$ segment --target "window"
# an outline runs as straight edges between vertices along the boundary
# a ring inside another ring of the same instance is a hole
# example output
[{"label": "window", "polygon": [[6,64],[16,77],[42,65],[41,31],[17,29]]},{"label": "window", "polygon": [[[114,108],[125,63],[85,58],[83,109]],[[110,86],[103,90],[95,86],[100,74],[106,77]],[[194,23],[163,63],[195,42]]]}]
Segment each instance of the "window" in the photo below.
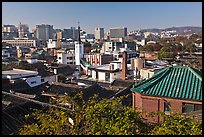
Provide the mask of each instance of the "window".
[{"label": "window", "polygon": [[202,110],[202,105],[198,104],[184,103],[182,105],[182,113],[193,112],[193,111]]},{"label": "window", "polygon": [[31,84],[36,84],[36,81],[32,81]]},{"label": "window", "polygon": [[105,73],[105,80],[108,81],[110,80],[110,73]]},{"label": "window", "polygon": [[170,102],[164,102],[164,113],[168,115],[169,113],[170,115]]},{"label": "window", "polygon": [[182,113],[190,112],[194,111],[194,105],[192,104],[187,103],[183,103],[182,106]]},{"label": "window", "polygon": [[194,106],[194,110],[197,111],[198,110],[202,110],[202,105],[198,104],[195,104]]}]

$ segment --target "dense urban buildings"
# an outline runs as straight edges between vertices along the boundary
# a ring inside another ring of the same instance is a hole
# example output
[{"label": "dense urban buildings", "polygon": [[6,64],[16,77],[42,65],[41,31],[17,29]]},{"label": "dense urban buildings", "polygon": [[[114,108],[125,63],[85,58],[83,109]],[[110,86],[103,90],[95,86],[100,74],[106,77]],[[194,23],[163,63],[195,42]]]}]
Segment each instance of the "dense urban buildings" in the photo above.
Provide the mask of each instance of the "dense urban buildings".
[{"label": "dense urban buildings", "polygon": [[[17,27],[14,25],[2,25],[2,81],[3,89],[2,94],[3,100],[1,105],[5,108],[1,111],[5,112],[9,110],[16,111],[16,114],[8,114],[16,117],[21,122],[24,115],[24,111],[17,111],[20,105],[31,106],[35,109],[37,102],[41,107],[50,106],[54,99],[60,108],[65,106],[73,111],[77,111],[74,102],[67,103],[63,106],[60,105],[59,98],[64,97],[79,99],[79,95],[87,100],[97,94],[99,98],[105,98],[110,101],[123,96],[121,104],[127,106],[132,109],[134,114],[141,113],[147,125],[152,125],[164,122],[165,118],[159,115],[153,116],[149,116],[152,112],[157,113],[162,113],[167,116],[172,115],[177,112],[185,116],[195,112],[197,121],[201,121],[202,111],[202,35],[199,33],[185,34],[186,30],[179,34],[175,28],[154,32],[150,30],[140,30],[127,32],[127,27],[110,28],[107,32],[104,32],[104,28],[98,27],[94,29],[94,34],[85,32],[78,24],[78,28],[73,27],[62,29],[56,29],[51,25],[37,25],[30,34],[28,25],[21,24]],[[2,131],[6,134],[19,134],[12,130],[7,130],[7,127],[17,130],[24,125],[19,124],[17,128],[15,123],[9,124],[7,121],[9,116],[5,114],[6,120],[3,121],[3,126]],[[19,101],[19,98],[27,101]],[[26,111],[26,114],[30,113],[32,111]],[[83,102],[81,100],[76,101]]]}]

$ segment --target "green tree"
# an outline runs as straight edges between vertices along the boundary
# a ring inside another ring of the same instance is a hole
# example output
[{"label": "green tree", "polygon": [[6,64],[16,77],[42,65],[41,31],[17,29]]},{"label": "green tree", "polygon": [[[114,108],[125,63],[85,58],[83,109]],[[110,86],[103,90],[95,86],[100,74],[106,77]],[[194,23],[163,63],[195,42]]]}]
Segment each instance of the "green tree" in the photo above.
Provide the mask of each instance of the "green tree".
[{"label": "green tree", "polygon": [[184,51],[191,53],[196,51],[196,46],[194,44],[188,43],[185,45]]},{"label": "green tree", "polygon": [[98,100],[92,99],[91,101],[90,99],[85,109],[85,114],[84,119],[85,123],[85,134],[92,135],[129,135],[144,134],[147,130],[147,126],[143,121],[143,119],[140,113],[133,112],[132,108],[128,106],[125,106],[120,103],[122,99],[110,100],[106,99]]},{"label": "green tree", "polygon": [[195,118],[192,116],[188,116],[186,117],[182,115],[177,113],[178,114],[170,115],[172,116],[165,115],[165,121],[162,123],[155,126],[152,130],[150,134],[151,135],[202,135],[202,122],[195,121]]},{"label": "green tree", "polygon": [[153,51],[154,50],[152,45],[151,44],[147,44],[139,47],[139,51]]},{"label": "green tree", "polygon": [[[108,99],[99,99],[98,97],[94,97],[87,101],[81,100],[82,94],[79,93],[75,96],[71,100],[75,102],[74,111],[66,110],[60,110],[57,108],[51,108],[45,112],[38,111],[32,115],[37,121],[30,125],[26,125],[20,129],[20,134],[39,135],[39,134],[56,135],[115,135],[120,135],[124,134],[129,135],[141,134],[145,134],[147,130],[147,124],[144,123],[140,113],[133,112],[131,107],[121,105],[121,98],[112,100]],[[69,118],[73,119],[74,124],[70,123]],[[76,103],[75,100],[79,100],[80,103]]]},{"label": "green tree", "polygon": [[34,123],[30,125],[26,125],[22,128],[20,130],[20,135],[61,135],[68,134],[71,130],[72,126],[70,122],[69,124],[69,120],[68,120],[70,116],[69,111],[64,111],[58,108],[50,108],[45,112],[41,110],[37,110],[29,116],[28,114],[27,116],[25,117],[29,119],[33,118],[35,121]]}]

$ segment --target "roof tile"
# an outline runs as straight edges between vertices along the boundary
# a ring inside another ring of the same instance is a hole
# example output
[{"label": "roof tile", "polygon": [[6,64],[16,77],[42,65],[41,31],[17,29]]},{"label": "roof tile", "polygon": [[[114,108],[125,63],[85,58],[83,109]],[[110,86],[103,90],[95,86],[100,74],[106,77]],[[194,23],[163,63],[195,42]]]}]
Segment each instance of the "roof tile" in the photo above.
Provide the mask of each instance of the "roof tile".
[{"label": "roof tile", "polygon": [[200,72],[189,67],[185,66],[170,66],[172,67],[167,67],[161,70],[152,77],[135,85],[130,89],[134,92],[137,92],[143,94],[155,96],[167,97],[174,98],[192,100],[198,101],[202,101],[202,76]]}]

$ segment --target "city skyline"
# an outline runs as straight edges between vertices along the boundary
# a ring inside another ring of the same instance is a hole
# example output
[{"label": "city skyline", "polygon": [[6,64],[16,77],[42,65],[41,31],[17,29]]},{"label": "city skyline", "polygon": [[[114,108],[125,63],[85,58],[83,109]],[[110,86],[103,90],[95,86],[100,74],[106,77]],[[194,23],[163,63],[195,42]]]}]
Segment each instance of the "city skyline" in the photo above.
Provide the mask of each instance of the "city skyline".
[{"label": "city skyline", "polygon": [[105,29],[106,33],[110,28],[121,27],[127,27],[128,31],[132,30],[152,28],[159,28],[159,29],[171,27],[192,26],[197,26],[202,27],[202,2],[53,2],[8,2],[3,2],[2,7],[2,24],[9,24],[18,25],[20,21],[24,24],[28,24],[30,31],[35,28],[36,25],[43,24],[48,24],[52,25],[56,29],[61,29],[73,27],[77,27],[78,20],[82,29],[89,33],[94,33],[94,29],[97,27],[101,27]]}]

